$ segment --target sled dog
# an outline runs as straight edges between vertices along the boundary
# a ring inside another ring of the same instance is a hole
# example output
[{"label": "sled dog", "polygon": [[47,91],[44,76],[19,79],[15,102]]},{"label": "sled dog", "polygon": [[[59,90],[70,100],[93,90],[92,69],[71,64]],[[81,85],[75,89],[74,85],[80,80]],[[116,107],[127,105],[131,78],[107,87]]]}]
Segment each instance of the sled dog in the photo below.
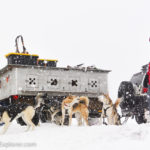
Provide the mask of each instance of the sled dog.
[{"label": "sled dog", "polygon": [[120,117],[118,113],[117,112],[117,107],[120,103],[120,99],[117,99],[114,105],[112,101],[109,96],[109,95],[102,94],[102,96],[101,94],[98,98],[100,102],[101,101],[103,104],[101,119],[103,118],[107,118],[107,121],[109,125],[121,125]]},{"label": "sled dog", "polygon": [[72,115],[75,114],[76,119],[77,117],[78,124],[79,126],[82,125],[82,117],[85,122],[87,126],[88,124],[88,117],[89,113],[88,109],[89,101],[88,97],[84,96],[78,97],[79,96],[70,95],[62,101],[62,126],[64,123],[65,115],[66,111],[68,111],[69,117],[69,126],[71,125],[72,121]]},{"label": "sled dog", "polygon": [[46,92],[45,94],[41,95],[38,96],[39,101],[44,105],[45,105],[45,106],[47,109],[45,113],[47,113],[48,117],[47,115],[47,121],[51,121],[49,122],[54,123],[58,125],[61,125],[62,117],[61,106],[61,102],[56,99],[49,99],[49,98]]},{"label": "sled dog", "polygon": [[35,99],[36,99],[36,105],[34,106],[28,105],[30,104],[23,103],[19,103],[6,106],[0,106],[0,123],[4,123],[4,125],[3,129],[1,133],[2,134],[6,133],[7,130],[12,121],[17,119],[21,117],[26,124],[27,126],[27,130],[25,131],[28,131],[32,126],[32,131],[35,127],[35,125],[32,121],[33,117],[34,117],[36,108],[38,108],[39,107],[41,102],[42,102],[41,99],[37,98],[42,94],[40,93],[38,93],[38,94]]}]

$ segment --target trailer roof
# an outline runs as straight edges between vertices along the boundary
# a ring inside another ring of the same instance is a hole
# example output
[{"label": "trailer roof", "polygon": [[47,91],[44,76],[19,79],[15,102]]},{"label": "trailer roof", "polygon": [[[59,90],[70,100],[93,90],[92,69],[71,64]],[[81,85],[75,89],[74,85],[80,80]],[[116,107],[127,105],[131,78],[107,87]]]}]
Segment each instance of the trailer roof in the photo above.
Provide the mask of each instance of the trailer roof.
[{"label": "trailer roof", "polygon": [[87,67],[85,68],[86,67],[82,68],[66,67],[50,67],[40,66],[26,65],[22,65],[18,64],[20,65],[8,65],[3,68],[0,70],[0,74],[3,74],[8,71],[12,69],[13,68],[39,68],[48,70],[53,69],[53,70],[57,69],[64,70],[74,70],[85,71],[86,73],[86,71],[101,72],[108,73],[112,71],[110,70],[106,70],[95,68],[90,68]]}]

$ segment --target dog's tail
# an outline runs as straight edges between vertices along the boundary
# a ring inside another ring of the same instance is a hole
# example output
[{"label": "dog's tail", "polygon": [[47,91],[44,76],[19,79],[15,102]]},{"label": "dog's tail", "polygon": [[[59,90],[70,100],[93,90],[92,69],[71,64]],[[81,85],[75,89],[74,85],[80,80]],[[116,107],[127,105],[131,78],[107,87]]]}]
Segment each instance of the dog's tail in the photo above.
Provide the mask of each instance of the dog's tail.
[{"label": "dog's tail", "polygon": [[86,103],[85,104],[88,108],[89,104],[89,100],[88,97],[84,96],[81,96],[80,98],[80,102],[82,103]]},{"label": "dog's tail", "polygon": [[121,99],[119,97],[114,104],[114,107],[117,108],[120,103]]},{"label": "dog's tail", "polygon": [[42,97],[43,95],[44,97],[44,93],[38,93],[35,98],[35,103],[34,107],[35,109],[41,106],[39,105],[42,103],[44,103],[44,101]]}]

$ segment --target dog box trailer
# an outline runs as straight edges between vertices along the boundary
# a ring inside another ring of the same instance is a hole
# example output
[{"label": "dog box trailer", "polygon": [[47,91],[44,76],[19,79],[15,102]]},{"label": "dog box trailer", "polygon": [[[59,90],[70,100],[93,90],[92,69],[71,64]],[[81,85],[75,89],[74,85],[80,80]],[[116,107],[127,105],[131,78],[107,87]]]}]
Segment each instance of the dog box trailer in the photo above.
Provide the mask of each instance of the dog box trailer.
[{"label": "dog box trailer", "polygon": [[50,60],[39,59],[39,55],[33,55],[26,53],[22,53],[16,52],[18,53],[10,53],[6,55],[8,63],[5,67],[0,70],[0,104],[7,105],[12,103],[26,101],[24,102],[34,103],[34,97],[40,92],[47,93],[50,99],[58,99],[62,102],[63,98],[70,94],[81,96],[88,96],[90,99],[89,111],[90,110],[90,115],[95,116],[102,112],[100,110],[102,106],[100,104],[97,100],[97,97],[102,93],[108,93],[108,76],[109,70],[104,70],[91,67],[84,68],[74,67],[67,67],[63,68],[61,67],[57,67],[57,60]]}]

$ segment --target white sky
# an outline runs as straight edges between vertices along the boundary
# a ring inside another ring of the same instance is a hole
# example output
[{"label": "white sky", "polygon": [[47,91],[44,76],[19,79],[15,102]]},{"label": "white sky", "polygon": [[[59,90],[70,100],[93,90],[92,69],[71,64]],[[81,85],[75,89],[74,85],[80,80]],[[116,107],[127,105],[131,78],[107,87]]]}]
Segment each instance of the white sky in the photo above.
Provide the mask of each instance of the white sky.
[{"label": "white sky", "polygon": [[99,68],[111,70],[113,71],[109,74],[109,90],[112,97],[116,98],[118,86],[122,80],[130,80],[132,74],[140,71],[142,65],[147,64],[150,60],[150,45],[149,41],[150,33],[150,0],[0,0],[0,68],[6,65],[6,60],[3,56],[7,53],[15,51],[14,42],[16,36],[20,34],[24,36],[25,45],[30,53],[39,54],[41,58],[59,59],[58,66],[65,66],[69,65],[73,66],[84,62],[86,66],[95,64]]}]

